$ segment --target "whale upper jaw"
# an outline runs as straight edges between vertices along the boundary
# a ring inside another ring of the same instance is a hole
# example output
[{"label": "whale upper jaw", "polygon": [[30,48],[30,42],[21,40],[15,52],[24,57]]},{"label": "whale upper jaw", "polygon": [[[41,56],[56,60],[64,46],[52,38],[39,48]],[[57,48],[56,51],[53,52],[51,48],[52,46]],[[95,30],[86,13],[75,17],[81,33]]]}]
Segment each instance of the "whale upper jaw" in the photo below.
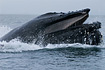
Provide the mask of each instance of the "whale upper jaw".
[{"label": "whale upper jaw", "polygon": [[[67,29],[68,27],[77,26],[83,24],[84,21],[89,17],[89,13],[90,9],[82,9],[84,10],[80,10],[75,12],[63,13],[56,13],[56,15],[57,15],[61,14],[59,15],[63,17],[60,19],[59,20],[59,21],[50,25],[45,28],[45,34],[46,34],[54,32],[61,30]],[[48,15],[52,16],[51,15],[50,13],[46,13],[48,14],[44,14],[48,16]],[[52,17],[56,17],[54,15],[54,13]],[[44,15],[43,14],[43,16],[44,16]]]}]

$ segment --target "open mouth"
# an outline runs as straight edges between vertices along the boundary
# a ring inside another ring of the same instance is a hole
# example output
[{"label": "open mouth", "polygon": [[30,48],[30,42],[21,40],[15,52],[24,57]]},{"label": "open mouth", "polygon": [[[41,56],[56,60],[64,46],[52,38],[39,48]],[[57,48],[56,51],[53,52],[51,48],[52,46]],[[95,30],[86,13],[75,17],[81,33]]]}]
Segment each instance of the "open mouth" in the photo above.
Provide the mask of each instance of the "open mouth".
[{"label": "open mouth", "polygon": [[49,26],[45,29],[45,33],[46,35],[44,36],[45,38],[44,42],[47,43],[57,44],[56,43],[58,44],[63,43],[67,44],[72,43],[79,43],[93,45],[99,45],[102,41],[102,36],[100,30],[99,32],[99,28],[101,28],[101,23],[99,22],[94,22],[90,24],[83,24],[85,20],[89,17],[89,13],[90,9],[85,9],[83,10],[71,13],[68,14],[71,15],[65,18],[67,19],[58,22],[50,26]]}]

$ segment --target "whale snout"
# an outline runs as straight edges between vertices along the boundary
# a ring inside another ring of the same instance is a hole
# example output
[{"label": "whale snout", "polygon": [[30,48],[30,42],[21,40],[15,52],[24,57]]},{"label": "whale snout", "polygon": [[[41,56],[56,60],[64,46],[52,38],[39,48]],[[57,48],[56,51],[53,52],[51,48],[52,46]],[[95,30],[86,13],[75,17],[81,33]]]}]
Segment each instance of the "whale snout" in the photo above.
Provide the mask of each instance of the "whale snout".
[{"label": "whale snout", "polygon": [[89,13],[90,9],[88,8],[86,9],[84,9],[83,12]]}]

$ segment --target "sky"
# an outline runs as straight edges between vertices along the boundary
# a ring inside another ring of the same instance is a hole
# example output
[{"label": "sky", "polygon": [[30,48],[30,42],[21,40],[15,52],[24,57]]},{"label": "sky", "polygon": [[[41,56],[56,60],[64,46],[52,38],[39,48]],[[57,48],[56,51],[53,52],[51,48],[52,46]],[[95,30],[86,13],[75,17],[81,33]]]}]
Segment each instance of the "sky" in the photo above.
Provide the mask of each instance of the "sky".
[{"label": "sky", "polygon": [[93,15],[105,15],[105,0],[0,0],[0,14],[41,14],[49,12],[65,12],[78,10],[86,8],[90,8],[91,10],[90,14]]}]

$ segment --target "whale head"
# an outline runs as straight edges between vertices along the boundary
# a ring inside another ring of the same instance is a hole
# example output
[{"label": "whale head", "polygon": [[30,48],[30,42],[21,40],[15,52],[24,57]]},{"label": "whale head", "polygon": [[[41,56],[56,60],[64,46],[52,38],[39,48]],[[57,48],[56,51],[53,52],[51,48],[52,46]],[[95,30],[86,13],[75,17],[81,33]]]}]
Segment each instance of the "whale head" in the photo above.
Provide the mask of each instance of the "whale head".
[{"label": "whale head", "polygon": [[39,18],[40,20],[44,20],[44,22],[41,22],[44,24],[45,28],[44,30],[45,34],[46,34],[58,31],[66,29],[69,27],[76,26],[83,24],[84,21],[89,17],[89,13],[90,9],[86,8],[88,9],[85,9],[73,12],[63,13],[64,12],[58,13],[55,12],[51,13],[47,13],[42,15],[36,18]]},{"label": "whale head", "polygon": [[[59,13],[53,12],[47,13],[37,17],[34,19],[30,21],[25,24],[23,24],[23,25],[12,30],[1,38],[0,37],[0,41],[6,41],[8,42],[13,39],[17,38],[23,42],[30,43],[34,41],[35,39],[35,43],[40,42],[40,39],[42,42],[42,40],[44,36],[44,35],[48,35],[48,34],[56,32],[57,33],[59,31],[65,30],[72,27],[82,25],[84,21],[88,18],[90,9],[86,8],[88,9],[83,9],[78,11],[65,13],[61,12]],[[69,29],[68,31],[70,31]],[[65,37],[67,37],[66,35]],[[49,38],[50,40],[50,37]]]}]

